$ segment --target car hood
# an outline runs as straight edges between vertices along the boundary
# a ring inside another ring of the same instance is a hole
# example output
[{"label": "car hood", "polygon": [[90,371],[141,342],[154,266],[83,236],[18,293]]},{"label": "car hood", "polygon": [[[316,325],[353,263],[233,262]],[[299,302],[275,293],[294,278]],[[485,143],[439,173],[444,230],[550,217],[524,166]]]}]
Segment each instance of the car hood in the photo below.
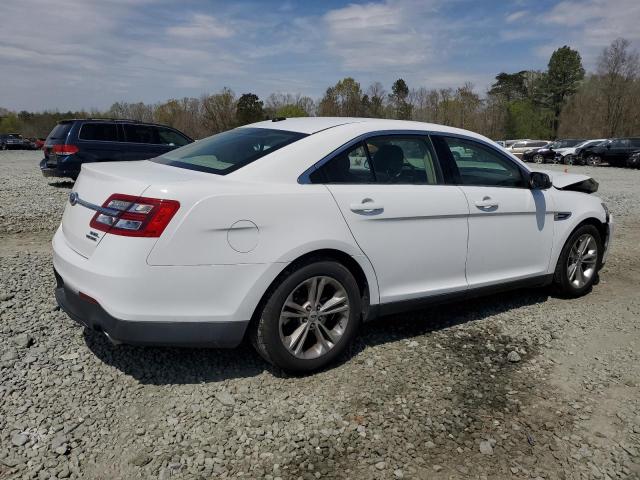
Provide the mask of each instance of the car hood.
[{"label": "car hood", "polygon": [[538,170],[547,174],[551,179],[554,187],[560,190],[569,190],[580,191],[586,193],[593,193],[597,191],[598,187],[598,183],[593,178],[583,174],[567,173],[548,170]]}]

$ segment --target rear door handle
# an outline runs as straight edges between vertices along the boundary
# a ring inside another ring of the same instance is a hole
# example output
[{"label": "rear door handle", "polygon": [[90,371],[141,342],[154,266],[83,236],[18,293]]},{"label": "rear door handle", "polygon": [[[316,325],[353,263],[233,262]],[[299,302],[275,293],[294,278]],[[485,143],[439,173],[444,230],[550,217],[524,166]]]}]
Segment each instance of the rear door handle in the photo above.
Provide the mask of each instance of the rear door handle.
[{"label": "rear door handle", "polygon": [[369,198],[364,198],[361,203],[354,203],[350,205],[350,209],[355,213],[367,215],[376,215],[381,213],[384,211],[384,207],[373,200]]},{"label": "rear door handle", "polygon": [[476,201],[474,205],[480,209],[495,208],[499,207],[499,203],[488,196],[486,196],[480,201]]}]

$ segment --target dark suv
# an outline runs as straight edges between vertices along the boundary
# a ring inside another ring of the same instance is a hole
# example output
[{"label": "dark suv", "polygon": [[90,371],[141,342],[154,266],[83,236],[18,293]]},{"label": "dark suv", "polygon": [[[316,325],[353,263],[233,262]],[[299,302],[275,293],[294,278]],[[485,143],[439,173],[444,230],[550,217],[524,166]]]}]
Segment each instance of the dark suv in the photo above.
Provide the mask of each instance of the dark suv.
[{"label": "dark suv", "polygon": [[580,153],[580,162],[588,165],[595,166],[599,165],[604,162],[608,163],[610,166],[623,167],[627,166],[627,160],[632,153],[640,148],[640,137],[631,138],[618,138],[610,139],[599,144],[584,148]]},{"label": "dark suv", "polygon": [[44,177],[68,177],[76,180],[83,163],[96,162],[142,160],[155,157],[194,141],[178,130],[162,125],[146,123],[129,120],[96,119],[63,120],[57,124],[46,139],[43,149],[45,158],[39,164]]}]

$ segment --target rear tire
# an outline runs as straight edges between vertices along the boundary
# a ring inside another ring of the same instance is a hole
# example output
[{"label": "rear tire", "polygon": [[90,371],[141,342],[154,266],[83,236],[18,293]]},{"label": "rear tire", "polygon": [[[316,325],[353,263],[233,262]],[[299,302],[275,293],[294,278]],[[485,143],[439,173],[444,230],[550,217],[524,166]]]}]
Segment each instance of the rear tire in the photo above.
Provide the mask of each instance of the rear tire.
[{"label": "rear tire", "polygon": [[597,278],[604,251],[603,244],[599,231],[594,225],[588,224],[578,228],[570,235],[563,248],[557,263],[553,281],[556,289],[562,296],[569,298],[576,298],[582,296],[591,291],[593,285]]},{"label": "rear tire", "polygon": [[566,165],[573,165],[574,163],[574,159],[573,155],[567,155],[562,159],[562,163]]},{"label": "rear tire", "polygon": [[586,158],[586,163],[588,166],[592,166],[594,167],[599,166],[602,164],[602,160],[600,156],[596,155],[591,155]]},{"label": "rear tire", "polygon": [[284,274],[284,278],[266,293],[266,301],[258,317],[253,323],[249,332],[251,342],[257,351],[265,360],[287,372],[296,373],[310,372],[325,367],[342,354],[355,337],[361,320],[362,302],[357,282],[351,273],[343,264],[330,260],[315,260]]},{"label": "rear tire", "polygon": [[541,164],[542,164],[546,163],[545,158],[543,155],[539,154],[535,154],[533,157],[533,159],[534,163]]}]

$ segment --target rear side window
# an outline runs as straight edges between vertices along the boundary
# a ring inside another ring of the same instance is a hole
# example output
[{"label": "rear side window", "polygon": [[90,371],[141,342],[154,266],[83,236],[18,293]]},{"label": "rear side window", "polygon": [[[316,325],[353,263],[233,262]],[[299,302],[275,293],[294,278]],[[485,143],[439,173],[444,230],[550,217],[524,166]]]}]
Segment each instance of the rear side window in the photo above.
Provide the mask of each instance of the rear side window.
[{"label": "rear side window", "polygon": [[259,128],[238,128],[233,130],[227,131],[187,145],[165,154],[152,160],[156,162],[188,169],[225,175],[300,139],[308,136],[302,133]]},{"label": "rear side window", "polygon": [[159,143],[172,146],[176,146],[180,147],[192,142],[188,138],[171,129],[162,127],[156,127],[159,139]]},{"label": "rear side window", "polygon": [[434,136],[434,142],[439,142],[441,146],[439,153],[442,161],[454,162],[452,170],[458,172],[449,180],[453,183],[469,186],[486,186],[520,188],[525,187],[525,181],[521,170],[514,162],[485,145],[471,140],[442,136]]},{"label": "rear side window", "polygon": [[373,183],[375,179],[364,144],[358,142],[358,144],[334,157],[319,169],[310,174],[311,183],[328,184],[364,184]]},{"label": "rear side window", "polygon": [[72,123],[68,122],[58,123],[53,129],[48,136],[46,140],[66,140],[68,134],[71,128]]},{"label": "rear side window", "polygon": [[371,138],[366,141],[367,148],[372,162],[377,183],[388,184],[437,184],[440,177],[438,168],[428,141],[424,138],[416,137],[407,137],[391,136]]},{"label": "rear side window", "polygon": [[157,137],[157,131],[155,127],[148,125],[124,124],[123,126],[125,137],[125,141],[131,143],[156,144],[160,143]]},{"label": "rear side window", "polygon": [[118,141],[117,125],[109,123],[84,123],[81,127],[79,137],[81,140],[98,141]]}]

